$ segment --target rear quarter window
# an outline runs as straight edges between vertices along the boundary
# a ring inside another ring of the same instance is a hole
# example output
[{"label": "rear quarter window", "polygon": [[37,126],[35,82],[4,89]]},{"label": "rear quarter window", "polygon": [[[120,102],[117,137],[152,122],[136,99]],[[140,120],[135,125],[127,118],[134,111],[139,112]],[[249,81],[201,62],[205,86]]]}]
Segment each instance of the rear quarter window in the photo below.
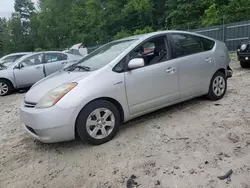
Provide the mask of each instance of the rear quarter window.
[{"label": "rear quarter window", "polygon": [[61,60],[67,60],[68,58],[69,57],[65,54],[60,54],[61,56]]},{"label": "rear quarter window", "polygon": [[203,44],[204,51],[208,51],[213,49],[215,42],[211,40],[205,38],[201,38],[202,46]]}]

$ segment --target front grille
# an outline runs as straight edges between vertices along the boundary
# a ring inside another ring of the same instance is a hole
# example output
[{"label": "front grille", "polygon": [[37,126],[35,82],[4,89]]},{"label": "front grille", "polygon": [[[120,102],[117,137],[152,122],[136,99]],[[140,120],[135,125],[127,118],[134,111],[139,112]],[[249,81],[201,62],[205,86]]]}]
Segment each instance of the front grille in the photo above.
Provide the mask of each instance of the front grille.
[{"label": "front grille", "polygon": [[36,105],[36,103],[35,103],[24,101],[24,106],[28,108],[34,108]]},{"label": "front grille", "polygon": [[30,127],[26,125],[26,128],[31,132],[36,135],[38,134],[34,131],[35,130]]}]

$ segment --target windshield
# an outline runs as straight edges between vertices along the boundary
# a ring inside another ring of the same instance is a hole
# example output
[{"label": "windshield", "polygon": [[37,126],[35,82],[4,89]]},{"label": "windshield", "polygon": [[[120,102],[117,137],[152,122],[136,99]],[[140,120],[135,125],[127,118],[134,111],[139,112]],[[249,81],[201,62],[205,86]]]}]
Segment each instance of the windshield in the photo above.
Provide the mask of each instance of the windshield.
[{"label": "windshield", "polygon": [[77,63],[74,65],[87,67],[91,70],[96,70],[101,68],[109,63],[122,53],[125,50],[135,42],[137,40],[126,40],[122,41],[117,41],[109,43],[103,46],[87,56],[81,60]]},{"label": "windshield", "polygon": [[17,60],[21,58],[21,57],[25,55],[25,54],[20,55],[22,54],[18,55],[9,56],[5,58],[4,57],[1,61],[1,64],[5,66],[6,67],[8,67],[9,66]]}]

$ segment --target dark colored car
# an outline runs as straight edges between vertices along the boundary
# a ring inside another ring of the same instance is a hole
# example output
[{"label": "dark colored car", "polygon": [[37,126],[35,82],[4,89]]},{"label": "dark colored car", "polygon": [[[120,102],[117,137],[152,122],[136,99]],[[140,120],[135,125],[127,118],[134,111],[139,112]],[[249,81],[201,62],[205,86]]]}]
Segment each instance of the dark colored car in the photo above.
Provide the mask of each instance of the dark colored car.
[{"label": "dark colored car", "polygon": [[250,68],[250,40],[246,40],[248,41],[241,42],[238,47],[237,52],[238,59],[240,62],[242,68]]}]

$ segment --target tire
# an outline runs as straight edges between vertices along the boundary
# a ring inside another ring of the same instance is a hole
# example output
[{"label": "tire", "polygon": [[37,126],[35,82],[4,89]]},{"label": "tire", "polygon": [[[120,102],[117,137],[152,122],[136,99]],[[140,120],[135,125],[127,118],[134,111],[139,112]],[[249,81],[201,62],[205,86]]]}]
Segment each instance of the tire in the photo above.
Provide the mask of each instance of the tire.
[{"label": "tire", "polygon": [[0,79],[0,96],[5,96],[11,94],[13,91],[13,87],[10,81],[4,79]]},{"label": "tire", "polygon": [[207,98],[210,100],[214,101],[219,100],[223,98],[227,90],[227,80],[224,73],[217,71],[212,78],[211,81],[208,94],[207,93]]},{"label": "tire", "polygon": [[[120,124],[120,114],[118,110],[115,105],[114,106],[111,102],[104,100],[97,100],[90,103],[82,109],[78,116],[76,123],[76,130],[78,135],[81,139],[86,141],[88,144],[95,145],[100,145],[105,143],[113,139],[117,132]],[[105,120],[105,116],[107,117]],[[111,125],[113,126],[108,126]]]},{"label": "tire", "polygon": [[240,64],[242,68],[250,68],[250,66],[248,62],[242,62],[241,60]]}]

